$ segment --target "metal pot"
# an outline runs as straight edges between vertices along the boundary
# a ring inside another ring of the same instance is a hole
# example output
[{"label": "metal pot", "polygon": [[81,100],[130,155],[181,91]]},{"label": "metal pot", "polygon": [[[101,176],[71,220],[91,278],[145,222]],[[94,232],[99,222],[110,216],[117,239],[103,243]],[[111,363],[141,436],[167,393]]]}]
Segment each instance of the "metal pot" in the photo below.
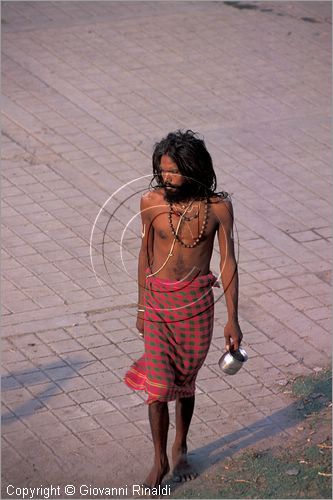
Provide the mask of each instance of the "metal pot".
[{"label": "metal pot", "polygon": [[227,351],[223,354],[218,363],[220,368],[223,372],[227,374],[232,375],[236,374],[247,360],[248,356],[245,350],[241,346],[238,350]]}]

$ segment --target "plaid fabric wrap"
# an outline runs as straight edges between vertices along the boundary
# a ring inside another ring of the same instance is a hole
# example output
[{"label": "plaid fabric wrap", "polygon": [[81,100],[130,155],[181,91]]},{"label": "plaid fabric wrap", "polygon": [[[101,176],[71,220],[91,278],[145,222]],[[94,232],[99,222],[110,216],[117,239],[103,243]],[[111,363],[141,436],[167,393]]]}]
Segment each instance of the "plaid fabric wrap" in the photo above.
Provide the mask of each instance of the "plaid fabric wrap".
[{"label": "plaid fabric wrap", "polygon": [[137,390],[145,390],[148,395],[147,404],[157,401],[170,401],[180,397],[188,397],[194,395],[197,374],[207,355],[212,337],[214,317],[214,295],[212,289],[216,281],[213,273],[197,277],[191,281],[175,282],[154,277],[147,278],[146,283],[144,325],[145,354],[135,362],[125,376],[125,381],[128,386]]}]

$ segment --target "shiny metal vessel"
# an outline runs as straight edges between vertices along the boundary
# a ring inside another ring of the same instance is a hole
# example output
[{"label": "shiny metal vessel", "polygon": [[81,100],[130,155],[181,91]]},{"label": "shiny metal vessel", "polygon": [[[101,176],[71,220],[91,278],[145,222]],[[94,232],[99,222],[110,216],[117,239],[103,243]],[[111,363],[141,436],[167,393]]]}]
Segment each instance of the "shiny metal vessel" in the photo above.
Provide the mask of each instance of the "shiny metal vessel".
[{"label": "shiny metal vessel", "polygon": [[232,351],[227,351],[223,354],[218,363],[220,368],[223,372],[227,374],[232,375],[236,374],[247,360],[248,356],[245,350],[240,346],[239,349]]}]

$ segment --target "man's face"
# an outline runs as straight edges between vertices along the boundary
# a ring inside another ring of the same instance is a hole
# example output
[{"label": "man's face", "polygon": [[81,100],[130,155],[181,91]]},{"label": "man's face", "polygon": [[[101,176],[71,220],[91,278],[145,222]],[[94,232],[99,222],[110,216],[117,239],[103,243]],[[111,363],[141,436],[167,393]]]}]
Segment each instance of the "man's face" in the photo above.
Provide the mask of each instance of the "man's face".
[{"label": "man's face", "polygon": [[176,163],[167,155],[162,155],[160,163],[160,169],[165,191],[165,199],[169,202],[176,202],[184,200],[188,197],[188,185],[184,176],[180,173]]},{"label": "man's face", "polygon": [[160,168],[161,174],[166,192],[171,193],[176,191],[185,181],[184,177],[180,173],[177,164],[167,155],[162,155],[160,163]]}]

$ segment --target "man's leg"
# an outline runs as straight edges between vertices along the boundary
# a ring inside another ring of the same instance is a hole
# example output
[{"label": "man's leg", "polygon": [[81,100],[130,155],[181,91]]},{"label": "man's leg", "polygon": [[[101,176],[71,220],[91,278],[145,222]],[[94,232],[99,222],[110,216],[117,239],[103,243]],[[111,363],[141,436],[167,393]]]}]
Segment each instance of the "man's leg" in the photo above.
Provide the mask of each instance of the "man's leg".
[{"label": "man's leg", "polygon": [[174,466],[173,473],[173,479],[177,481],[185,481],[193,479],[198,475],[191,467],[187,461],[187,436],[193,413],[195,400],[194,395],[193,397],[181,398],[176,398],[176,435],[172,450],[173,466]]},{"label": "man's leg", "polygon": [[154,460],[154,464],[150,473],[145,481],[145,485],[151,487],[155,487],[161,484],[163,478],[170,470],[166,451],[167,445],[167,440],[169,424],[169,418],[168,403],[157,401],[149,404],[149,418],[153,441],[155,454]]}]

